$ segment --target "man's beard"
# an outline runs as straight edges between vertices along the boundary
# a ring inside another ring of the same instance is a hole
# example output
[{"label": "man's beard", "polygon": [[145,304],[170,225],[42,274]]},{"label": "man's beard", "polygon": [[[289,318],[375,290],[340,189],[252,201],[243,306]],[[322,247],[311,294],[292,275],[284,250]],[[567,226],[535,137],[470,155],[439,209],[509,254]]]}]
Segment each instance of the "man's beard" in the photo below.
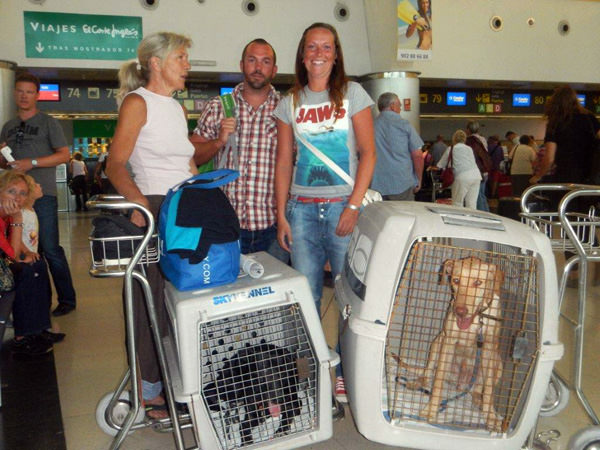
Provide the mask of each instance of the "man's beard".
[{"label": "man's beard", "polygon": [[258,90],[263,88],[271,83],[272,78],[270,77],[264,76],[265,75],[261,73],[259,74],[261,75],[265,77],[261,80],[254,80],[250,77],[254,74],[246,75],[245,76],[245,82],[252,88]]}]

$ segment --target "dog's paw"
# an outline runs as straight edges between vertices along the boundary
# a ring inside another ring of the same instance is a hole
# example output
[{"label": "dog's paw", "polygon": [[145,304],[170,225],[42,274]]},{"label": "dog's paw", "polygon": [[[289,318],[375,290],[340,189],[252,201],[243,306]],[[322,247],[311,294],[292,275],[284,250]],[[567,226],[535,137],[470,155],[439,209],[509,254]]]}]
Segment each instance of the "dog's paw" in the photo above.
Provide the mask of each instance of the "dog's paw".
[{"label": "dog's paw", "polygon": [[276,431],[274,434],[274,437],[281,437],[289,434],[290,432],[290,427],[289,425],[284,429],[282,429],[281,425]]},{"label": "dog's paw", "polygon": [[489,413],[486,419],[486,423],[487,427],[490,431],[501,432],[502,432],[502,428],[503,422],[502,418],[498,416],[494,413]]},{"label": "dog's paw", "polygon": [[433,408],[429,406],[429,403],[427,406],[420,411],[419,416],[425,420],[430,423],[436,423],[438,414],[437,412],[437,408]]}]

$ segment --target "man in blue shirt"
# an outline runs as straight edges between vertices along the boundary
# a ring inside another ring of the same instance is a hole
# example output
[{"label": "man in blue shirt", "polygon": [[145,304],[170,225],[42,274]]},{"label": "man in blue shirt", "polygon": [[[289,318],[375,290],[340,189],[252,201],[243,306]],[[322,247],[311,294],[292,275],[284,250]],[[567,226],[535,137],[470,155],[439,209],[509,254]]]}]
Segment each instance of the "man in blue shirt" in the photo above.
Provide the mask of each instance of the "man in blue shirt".
[{"label": "man in blue shirt", "polygon": [[414,200],[415,194],[420,189],[424,166],[423,155],[421,149],[423,142],[410,122],[400,117],[401,103],[396,94],[388,92],[382,94],[378,99],[377,104],[380,114],[375,121],[375,135],[377,155],[377,161],[371,185],[372,188],[380,192],[385,200]]}]

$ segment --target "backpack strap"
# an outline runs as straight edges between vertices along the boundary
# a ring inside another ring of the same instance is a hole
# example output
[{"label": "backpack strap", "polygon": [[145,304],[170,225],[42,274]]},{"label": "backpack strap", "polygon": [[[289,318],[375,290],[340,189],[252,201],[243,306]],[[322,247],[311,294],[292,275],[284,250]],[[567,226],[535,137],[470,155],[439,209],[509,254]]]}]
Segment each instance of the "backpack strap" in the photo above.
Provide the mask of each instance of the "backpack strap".
[{"label": "backpack strap", "polygon": [[171,191],[176,192],[183,187],[187,188],[210,189],[219,187],[232,181],[239,177],[239,172],[231,169],[217,169],[219,170],[210,171],[195,175],[171,188]]}]

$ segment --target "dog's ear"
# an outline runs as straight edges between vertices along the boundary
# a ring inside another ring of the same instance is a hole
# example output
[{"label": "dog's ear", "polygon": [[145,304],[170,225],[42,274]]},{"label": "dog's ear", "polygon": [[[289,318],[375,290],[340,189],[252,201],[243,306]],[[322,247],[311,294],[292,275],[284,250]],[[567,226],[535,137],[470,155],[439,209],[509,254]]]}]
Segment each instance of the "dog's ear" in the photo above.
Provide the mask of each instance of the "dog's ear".
[{"label": "dog's ear", "polygon": [[453,259],[446,259],[442,264],[439,275],[439,284],[446,284],[448,277],[451,276],[454,266],[455,260]]}]

